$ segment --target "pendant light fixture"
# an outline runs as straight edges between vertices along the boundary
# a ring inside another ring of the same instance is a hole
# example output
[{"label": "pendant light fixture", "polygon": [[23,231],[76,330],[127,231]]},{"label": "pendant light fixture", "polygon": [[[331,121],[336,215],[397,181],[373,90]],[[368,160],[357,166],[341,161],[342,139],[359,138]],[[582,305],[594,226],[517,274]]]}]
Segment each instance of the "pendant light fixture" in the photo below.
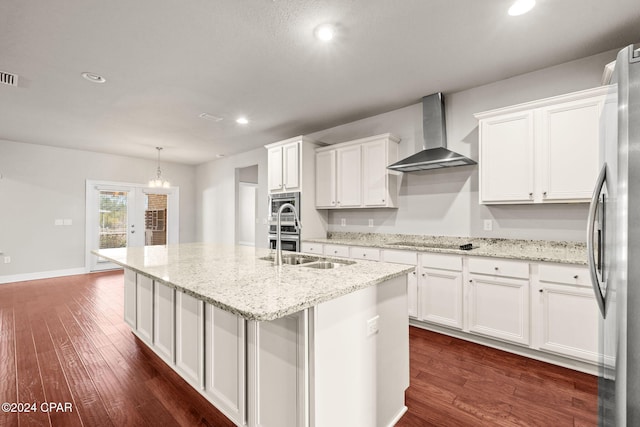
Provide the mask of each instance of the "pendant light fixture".
[{"label": "pendant light fixture", "polygon": [[166,188],[170,188],[170,182],[162,178],[162,173],[160,165],[160,153],[163,148],[161,147],[156,147],[158,154],[157,168],[156,172],[156,176],[149,181],[149,187],[153,187],[157,188],[159,187]]}]

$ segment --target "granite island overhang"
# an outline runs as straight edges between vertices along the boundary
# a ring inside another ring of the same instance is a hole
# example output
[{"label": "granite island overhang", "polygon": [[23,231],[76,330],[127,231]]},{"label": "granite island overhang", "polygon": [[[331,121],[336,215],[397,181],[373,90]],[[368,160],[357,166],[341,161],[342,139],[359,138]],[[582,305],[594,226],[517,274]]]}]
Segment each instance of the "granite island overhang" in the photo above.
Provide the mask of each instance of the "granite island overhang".
[{"label": "granite island overhang", "polygon": [[385,426],[395,424],[405,411],[404,393],[409,384],[407,293],[407,274],[414,269],[410,266],[359,260],[337,268],[319,269],[306,264],[274,266],[268,249],[198,243],[189,244],[96,250],[92,253],[125,267],[125,319],[139,338],[237,425],[286,426],[326,425]]}]

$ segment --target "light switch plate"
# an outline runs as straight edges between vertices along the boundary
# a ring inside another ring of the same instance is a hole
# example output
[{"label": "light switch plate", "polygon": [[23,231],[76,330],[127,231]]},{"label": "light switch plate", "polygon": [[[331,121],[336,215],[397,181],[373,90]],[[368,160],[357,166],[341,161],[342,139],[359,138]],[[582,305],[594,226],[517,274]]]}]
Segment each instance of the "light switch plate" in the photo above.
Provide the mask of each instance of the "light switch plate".
[{"label": "light switch plate", "polygon": [[484,221],[484,231],[492,231],[493,227],[493,222],[491,219],[487,219],[485,220]]}]

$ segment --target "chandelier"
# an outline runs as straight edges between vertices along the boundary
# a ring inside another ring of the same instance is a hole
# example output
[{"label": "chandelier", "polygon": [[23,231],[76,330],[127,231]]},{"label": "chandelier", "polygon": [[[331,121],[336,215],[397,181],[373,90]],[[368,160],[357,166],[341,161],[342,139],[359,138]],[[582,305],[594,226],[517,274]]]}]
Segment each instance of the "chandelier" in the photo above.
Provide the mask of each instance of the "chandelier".
[{"label": "chandelier", "polygon": [[161,147],[155,147],[157,151],[158,155],[157,165],[156,176],[149,181],[149,187],[155,187],[170,188],[170,182],[162,178],[162,173],[160,165],[160,153],[163,148]]}]

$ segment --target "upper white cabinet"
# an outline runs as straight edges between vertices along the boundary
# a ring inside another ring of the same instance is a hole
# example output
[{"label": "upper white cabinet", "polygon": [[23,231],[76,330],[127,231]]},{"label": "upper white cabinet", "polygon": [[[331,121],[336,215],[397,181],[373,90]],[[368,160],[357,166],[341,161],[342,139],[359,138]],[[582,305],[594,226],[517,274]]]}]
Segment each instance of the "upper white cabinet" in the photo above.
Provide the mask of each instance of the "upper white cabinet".
[{"label": "upper white cabinet", "polygon": [[312,154],[309,156],[304,156],[304,151],[312,151],[320,144],[308,138],[301,136],[266,145],[268,152],[268,185],[269,193],[277,193],[302,191],[304,178],[305,178],[304,168],[308,168],[312,170],[313,166],[312,162],[306,162],[305,157],[313,157]]},{"label": "upper white cabinet", "polygon": [[398,188],[397,173],[387,170],[387,165],[396,161],[398,156],[398,144],[400,139],[390,134],[383,134],[321,148],[316,150],[316,207],[324,209],[355,208],[386,207],[396,207]]},{"label": "upper white cabinet", "polygon": [[597,88],[476,114],[479,120],[480,162],[480,202],[484,204],[585,202],[589,200],[599,169],[599,141],[603,131],[604,122],[601,117],[607,95],[611,90],[610,86]]}]

